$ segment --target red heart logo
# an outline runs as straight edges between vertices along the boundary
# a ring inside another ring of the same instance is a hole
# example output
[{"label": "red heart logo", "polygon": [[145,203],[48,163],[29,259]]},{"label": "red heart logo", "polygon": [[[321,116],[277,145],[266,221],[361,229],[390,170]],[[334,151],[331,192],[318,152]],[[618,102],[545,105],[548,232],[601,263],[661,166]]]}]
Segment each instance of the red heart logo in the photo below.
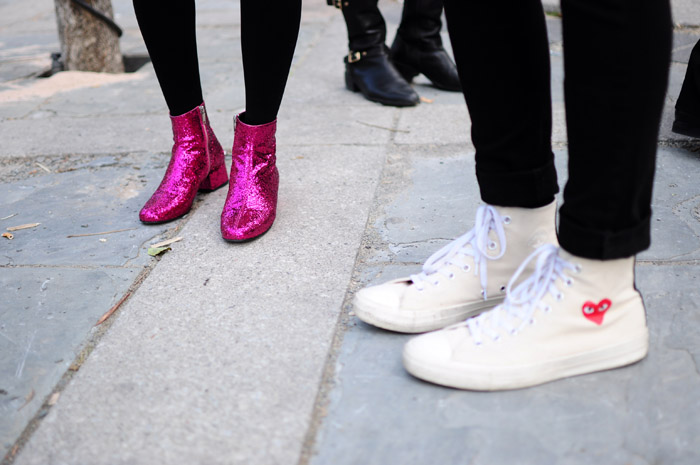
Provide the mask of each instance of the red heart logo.
[{"label": "red heart logo", "polygon": [[612,304],[609,299],[603,299],[597,304],[590,301],[586,301],[583,305],[582,310],[584,317],[598,325],[601,325],[603,322],[605,312],[610,308]]}]

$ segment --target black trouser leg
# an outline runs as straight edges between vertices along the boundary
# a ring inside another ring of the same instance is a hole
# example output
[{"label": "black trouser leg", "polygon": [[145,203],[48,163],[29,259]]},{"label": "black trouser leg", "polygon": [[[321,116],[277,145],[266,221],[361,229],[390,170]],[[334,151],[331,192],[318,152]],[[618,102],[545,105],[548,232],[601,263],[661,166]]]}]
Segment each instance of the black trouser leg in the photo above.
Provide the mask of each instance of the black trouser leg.
[{"label": "black trouser leg", "polygon": [[276,119],[283,96],[299,32],[301,13],[301,0],[276,0],[272,1],[248,0],[241,0],[241,41],[246,93],[246,104],[245,123],[253,125],[263,124]]},{"label": "black trouser leg", "polygon": [[385,44],[386,34],[386,24],[377,6],[378,0],[349,0],[348,5],[343,7],[342,12],[347,26],[349,46],[349,50],[354,51],[364,51]]},{"label": "black trouser leg", "polygon": [[[569,0],[563,2],[567,119],[569,142],[569,179],[565,191],[565,202],[561,210],[559,237],[562,247],[576,255],[597,259],[609,259],[630,256],[648,247],[651,193],[658,131],[667,80],[671,34],[669,0]],[[535,207],[550,202],[557,188],[550,143],[551,121],[548,48],[542,7],[538,0],[514,0],[506,4],[465,0],[445,0],[449,30],[472,121],[472,137],[477,153],[477,174],[483,200],[495,205]],[[487,19],[499,17],[495,24]]]},{"label": "black trouser leg", "polygon": [[565,92],[569,149],[569,179],[564,192],[564,203],[560,211],[559,239],[562,247],[577,255],[592,258],[611,259],[629,256],[648,248],[650,241],[651,203],[658,133],[668,79],[672,34],[669,0],[562,0],[562,10],[565,56]]},{"label": "black trouser leg", "polygon": [[551,146],[551,109],[549,52],[544,15],[540,0],[513,0],[505,3],[499,2],[460,0],[444,0],[447,22],[460,79],[472,122],[472,139],[476,149],[476,171],[482,199],[489,204],[532,208],[546,205],[553,200],[558,188]]},{"label": "black trouser leg", "polygon": [[188,112],[203,102],[198,63],[195,29],[195,0],[134,0],[133,3],[138,23],[165,99],[171,115],[176,116]]},{"label": "black trouser leg", "polygon": [[402,18],[397,33],[403,40],[412,46],[422,50],[437,50],[442,48],[442,41],[440,35],[442,27],[441,15],[443,8],[443,4],[442,0],[405,0],[403,7]]},{"label": "black trouser leg", "polygon": [[698,41],[692,50],[686,73],[679,96],[676,103],[676,109],[681,111],[693,117],[700,119],[700,41]]}]

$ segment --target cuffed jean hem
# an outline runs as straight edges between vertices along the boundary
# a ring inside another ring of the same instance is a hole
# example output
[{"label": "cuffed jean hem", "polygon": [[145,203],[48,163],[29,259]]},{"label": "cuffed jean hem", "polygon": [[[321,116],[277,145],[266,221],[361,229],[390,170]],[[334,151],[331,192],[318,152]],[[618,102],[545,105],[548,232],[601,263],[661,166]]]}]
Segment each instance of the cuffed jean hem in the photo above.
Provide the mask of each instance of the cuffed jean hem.
[{"label": "cuffed jean hem", "polygon": [[550,204],[559,190],[553,156],[548,163],[538,168],[532,170],[516,172],[486,172],[477,168],[476,173],[480,189],[482,200],[488,204],[500,206],[530,208],[537,208]]},{"label": "cuffed jean hem", "polygon": [[650,216],[635,227],[621,231],[611,231],[588,229],[578,225],[560,214],[558,239],[562,248],[574,255],[589,259],[608,260],[631,257],[648,248],[650,244]]}]

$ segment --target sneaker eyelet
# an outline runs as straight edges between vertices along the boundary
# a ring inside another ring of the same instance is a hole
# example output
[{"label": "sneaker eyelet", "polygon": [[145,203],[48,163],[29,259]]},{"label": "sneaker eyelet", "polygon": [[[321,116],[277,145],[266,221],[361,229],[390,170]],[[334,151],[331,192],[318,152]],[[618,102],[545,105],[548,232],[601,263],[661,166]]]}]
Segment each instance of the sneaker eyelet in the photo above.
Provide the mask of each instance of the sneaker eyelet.
[{"label": "sneaker eyelet", "polygon": [[495,342],[499,342],[501,340],[501,336],[499,335],[498,335],[494,338],[491,339]]},{"label": "sneaker eyelet", "polygon": [[544,307],[544,312],[546,313],[550,313],[552,311],[552,307],[549,305],[548,305]]},{"label": "sneaker eyelet", "polygon": [[455,276],[454,273],[450,273],[448,277],[450,279],[454,279]]},{"label": "sneaker eyelet", "polygon": [[436,281],[432,283],[434,284],[433,285],[437,287],[438,286],[440,285],[440,281]]},{"label": "sneaker eyelet", "polygon": [[504,216],[503,219],[503,223],[507,225],[511,224],[512,220],[513,219],[509,216]]},{"label": "sneaker eyelet", "polygon": [[470,265],[464,265],[462,268],[462,270],[466,272],[470,271],[471,268]]},{"label": "sneaker eyelet", "polygon": [[565,283],[567,287],[571,287],[575,281],[570,277],[565,280]]},{"label": "sneaker eyelet", "polygon": [[563,293],[560,293],[556,295],[555,298],[558,301],[562,301],[564,297]]},{"label": "sneaker eyelet", "polygon": [[582,266],[579,264],[575,264],[575,266],[574,271],[578,274],[582,272]]},{"label": "sneaker eyelet", "polygon": [[507,291],[506,290],[506,286],[504,285],[503,285],[500,287],[500,291],[503,292]]},{"label": "sneaker eyelet", "polygon": [[487,246],[489,250],[495,250],[497,248],[497,244],[493,241],[491,241]]},{"label": "sneaker eyelet", "polygon": [[516,336],[518,334],[518,330],[516,329],[512,329],[510,332],[511,336]]},{"label": "sneaker eyelet", "polygon": [[531,325],[534,325],[536,322],[535,318],[531,318],[529,321],[530,326]]}]

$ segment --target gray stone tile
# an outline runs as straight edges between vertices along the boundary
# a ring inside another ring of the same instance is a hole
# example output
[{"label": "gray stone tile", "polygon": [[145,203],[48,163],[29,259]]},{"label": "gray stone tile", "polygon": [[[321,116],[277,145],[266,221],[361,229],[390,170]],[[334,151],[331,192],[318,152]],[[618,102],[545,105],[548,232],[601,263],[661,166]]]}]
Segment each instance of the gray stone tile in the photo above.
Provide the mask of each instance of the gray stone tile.
[{"label": "gray stone tile", "polygon": [[126,306],[17,460],[17,464],[46,463],[206,463],[210,464],[295,463],[303,441],[321,375],[384,157],[382,147],[307,147],[291,149],[280,145],[279,162],[282,181],[277,222],[264,237],[245,244],[228,244],[220,239],[218,219],[226,192],[222,189],[208,196],[180,234],[188,239],[177,250],[165,256]]},{"label": "gray stone tile", "polygon": [[[377,145],[387,143],[393,135],[393,120],[396,109],[391,107],[373,107],[373,111],[368,112],[363,97],[357,97],[363,100],[356,105],[344,107],[341,114],[337,108],[326,106],[283,107],[278,118],[278,142],[285,140],[288,145],[306,145],[311,144],[319,146],[326,145],[344,144]],[[291,124],[295,121],[302,122],[299,124]]]},{"label": "gray stone tile", "polygon": [[[168,158],[151,157],[137,170],[133,166],[119,167],[117,158],[95,159],[91,170],[90,163],[76,171],[34,178],[30,182],[20,181],[0,185],[1,208],[5,216],[17,213],[13,218],[0,222],[2,228],[30,223],[42,223],[38,227],[14,232],[14,239],[0,242],[1,265],[109,265],[114,266],[143,265],[151,260],[145,255],[144,244],[173,228],[175,224],[143,226],[138,219],[138,211],[158,185]],[[67,238],[67,236],[117,230],[131,230],[110,235]]]},{"label": "gray stone tile", "polygon": [[[151,66],[151,65],[132,75],[133,78],[125,82],[120,82],[112,84],[97,85],[56,94],[43,103],[35,115],[41,116],[43,114],[56,115],[60,117],[96,118],[101,116],[116,117],[126,120],[135,113],[144,114],[163,114],[163,119],[167,120],[168,112]],[[27,119],[27,125],[35,121],[31,116]],[[139,102],[138,106],[134,105],[135,100]]]},{"label": "gray stone tile", "polygon": [[471,147],[471,124],[466,106],[463,102],[459,103],[440,105],[424,104],[414,107],[401,109],[397,129],[394,140],[398,144],[432,144],[438,141],[442,144],[459,144]]},{"label": "gray stone tile", "polygon": [[155,115],[133,115],[127,118],[123,115],[81,118],[56,116],[53,112],[36,111],[24,120],[5,120],[0,127],[0,137],[3,142],[0,152],[0,158],[19,157],[30,157],[40,155],[86,155],[137,152],[170,152],[172,137],[168,113]]},{"label": "gray stone tile", "polygon": [[700,13],[699,9],[700,3],[696,0],[671,0],[673,19],[674,23],[686,26],[696,26],[700,25]]},{"label": "gray stone tile", "polygon": [[15,119],[20,119],[27,116],[38,109],[41,103],[36,101],[16,101],[12,102],[3,102],[0,106],[0,120]]},{"label": "gray stone tile", "polygon": [[678,149],[660,148],[658,154],[653,205],[652,234],[652,247],[638,256],[639,260],[663,260],[680,262],[700,259],[700,191],[698,187],[696,171],[700,160],[698,154]]},{"label": "gray stone tile", "polygon": [[[375,254],[367,259],[373,262],[387,262],[422,263],[434,252],[447,243],[471,229],[476,210],[481,203],[474,167],[474,152],[457,146],[397,146],[395,150],[390,151],[381,186],[377,198],[377,211],[373,217],[371,234],[376,234],[378,241],[375,245]],[[555,162],[559,175],[560,187],[565,184],[567,177],[567,155],[565,151],[555,151]]]},{"label": "gray stone tile", "polygon": [[687,31],[680,30],[682,31],[674,31],[673,38],[672,62],[688,64],[691,52],[693,48],[700,38],[697,34]]},{"label": "gray stone tile", "polygon": [[40,268],[0,268],[0,284],[3,290],[3,302],[0,306],[0,455],[5,455],[31,418],[35,415],[75,357],[78,349],[90,334],[99,318],[120,299],[139,273],[140,269],[79,269],[44,267]]}]

